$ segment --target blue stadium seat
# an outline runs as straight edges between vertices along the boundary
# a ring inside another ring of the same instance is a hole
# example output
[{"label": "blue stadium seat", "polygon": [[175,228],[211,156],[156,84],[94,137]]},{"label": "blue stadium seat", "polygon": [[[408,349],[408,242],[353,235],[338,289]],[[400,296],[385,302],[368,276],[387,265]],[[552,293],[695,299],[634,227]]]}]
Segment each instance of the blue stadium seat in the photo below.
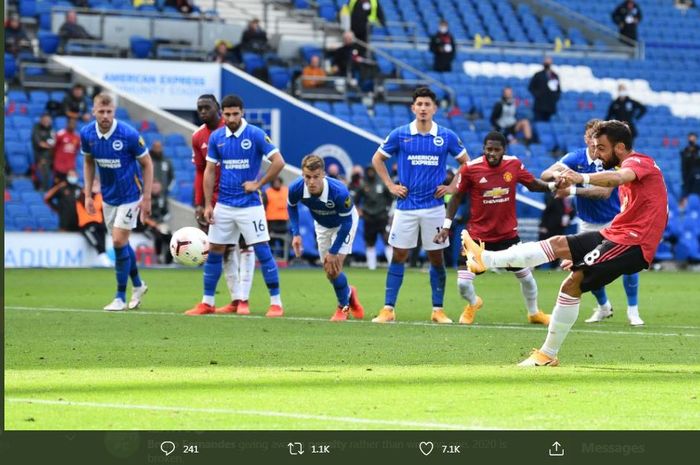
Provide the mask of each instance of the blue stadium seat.
[{"label": "blue stadium seat", "polygon": [[58,48],[60,40],[57,34],[47,31],[42,30],[37,33],[40,47],[43,53],[48,54],[55,54]]},{"label": "blue stadium seat", "polygon": [[269,70],[270,83],[276,88],[281,89],[287,89],[291,80],[291,76],[289,70],[283,67],[278,67],[270,67]]},{"label": "blue stadium seat", "polygon": [[11,183],[12,189],[19,192],[28,191],[32,191],[35,189],[33,184],[31,180],[27,178],[14,178]]},{"label": "blue stadium seat", "polygon": [[242,59],[245,69],[249,74],[256,70],[265,67],[265,62],[262,56],[254,53],[242,53]]},{"label": "blue stadium seat", "polygon": [[36,225],[34,220],[31,216],[25,215],[17,215],[13,217],[14,224],[17,230],[31,230],[36,229]]},{"label": "blue stadium seat", "polygon": [[177,133],[173,133],[165,136],[164,143],[166,145],[187,145],[187,143],[185,139],[181,134]]},{"label": "blue stadium seat", "polygon": [[133,56],[137,58],[149,58],[153,47],[153,41],[146,38],[139,36],[135,35],[130,37],[130,49]]},{"label": "blue stadium seat", "polygon": [[25,175],[28,173],[30,166],[29,162],[24,155],[11,155],[7,157],[7,161],[10,168],[11,173],[15,175]]},{"label": "blue stadium seat", "polygon": [[12,80],[16,76],[17,72],[17,66],[15,58],[12,54],[6,53],[5,52],[4,71],[4,75],[6,80]]},{"label": "blue stadium seat", "polygon": [[25,92],[21,90],[10,90],[7,94],[7,100],[16,103],[29,103],[29,101]]},{"label": "blue stadium seat", "polygon": [[58,230],[59,220],[57,215],[45,216],[47,215],[42,215],[35,218],[35,221],[37,229],[45,231],[54,231]]}]

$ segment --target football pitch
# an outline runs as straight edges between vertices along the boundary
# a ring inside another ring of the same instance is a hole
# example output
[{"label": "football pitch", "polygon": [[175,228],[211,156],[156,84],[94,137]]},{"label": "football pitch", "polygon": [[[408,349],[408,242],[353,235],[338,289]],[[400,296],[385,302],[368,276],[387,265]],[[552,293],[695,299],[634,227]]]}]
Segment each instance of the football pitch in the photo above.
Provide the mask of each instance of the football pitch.
[{"label": "football pitch", "polygon": [[[524,370],[514,365],[543,342],[547,328],[528,324],[518,282],[511,274],[486,274],[476,279],[477,292],[486,302],[473,326],[430,324],[429,274],[418,270],[407,270],[397,307],[397,324],[379,325],[368,322],[382,306],[386,270],[347,269],[350,282],[358,288],[365,311],[365,322],[328,322],[335,307],[334,293],[320,269],[281,269],[281,284],[286,316],[280,320],[263,318],[269,300],[260,273],[256,272],[251,301],[252,316],[213,315],[193,318],[181,314],[201,299],[202,269],[148,269],[141,272],[150,289],[139,310],[113,314],[100,309],[113,299],[114,275],[112,270],[9,270],[5,270],[5,429],[14,430],[254,430],[631,429],[698,429],[700,425],[700,275],[689,273],[642,273],[640,280],[640,312],[647,326],[634,329],[627,324],[622,282],[614,282],[607,291],[616,310],[613,318],[594,325],[584,323],[595,303],[590,293],[584,296],[579,319],[560,352],[561,367]],[[539,271],[540,306],[549,314],[564,273],[557,271]],[[464,304],[456,293],[456,271],[448,271],[445,309],[456,322]],[[228,294],[222,281],[217,292],[217,306],[227,302]]]}]

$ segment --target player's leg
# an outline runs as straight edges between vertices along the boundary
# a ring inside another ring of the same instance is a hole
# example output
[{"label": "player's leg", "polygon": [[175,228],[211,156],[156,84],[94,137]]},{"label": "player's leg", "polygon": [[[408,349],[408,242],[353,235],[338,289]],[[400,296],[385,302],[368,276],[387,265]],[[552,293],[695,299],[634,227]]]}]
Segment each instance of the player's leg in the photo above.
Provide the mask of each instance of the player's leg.
[{"label": "player's leg", "polygon": [[260,205],[258,206],[237,209],[236,218],[236,223],[246,243],[252,246],[256,256],[261,265],[261,269],[270,297],[270,305],[266,314],[269,317],[280,317],[284,315],[280,292],[280,288],[278,268],[269,244],[269,236],[264,208]]},{"label": "player's leg", "polygon": [[605,287],[602,287],[591,291],[599,304],[594,309],[593,314],[584,322],[589,323],[600,322],[607,318],[612,317],[613,313],[612,305],[608,299]]},{"label": "player's leg", "polygon": [[476,293],[474,283],[475,274],[471,272],[467,269],[466,260],[464,256],[460,255],[457,276],[457,283],[460,296],[468,302],[460,316],[459,323],[464,324],[472,324],[475,318],[476,313],[483,305],[483,300]]},{"label": "player's leg", "polygon": [[567,240],[567,236],[556,236],[542,241],[517,244],[505,250],[499,251],[490,251],[484,250],[484,243],[480,245],[473,241],[466,229],[462,233],[462,244],[467,254],[469,271],[479,274],[490,268],[507,268],[511,267],[518,268],[533,267],[559,259],[571,260],[571,254]]},{"label": "player's leg", "polygon": [[252,286],[255,269],[256,259],[255,253],[253,247],[248,246],[242,239],[239,242],[239,284],[237,298],[239,299],[238,310],[237,314],[249,314],[249,297]]},{"label": "player's leg", "polygon": [[410,249],[416,247],[419,230],[419,215],[414,211],[397,210],[394,216],[389,237],[389,243],[393,248],[392,260],[388,268],[385,290],[385,302],[384,306],[380,311],[377,317],[373,318],[371,322],[380,323],[395,321],[395,314],[394,309],[403,280],[404,275],[405,263],[408,257]]},{"label": "player's leg", "polygon": [[213,215],[214,223],[209,226],[208,239],[210,245],[206,260],[203,267],[203,296],[201,302],[193,308],[184,313],[188,315],[203,315],[215,312],[215,293],[217,285],[223,271],[223,257],[226,250],[226,244],[230,244],[238,234],[234,219],[234,208],[219,204],[215,205]]},{"label": "player's leg", "polygon": [[377,229],[377,221],[373,219],[365,219],[363,235],[366,247],[366,256],[367,266],[369,270],[376,270],[377,264],[376,245],[377,235],[379,232]]},{"label": "player's leg", "polygon": [[528,315],[528,322],[534,324],[548,325],[550,321],[550,315],[545,313],[539,309],[538,302],[538,289],[536,280],[530,268],[524,268],[513,271],[520,284],[522,294],[524,298]]},{"label": "player's leg", "polygon": [[[349,232],[342,244],[338,252],[340,263],[340,269],[338,273],[330,274],[326,270],[326,275],[333,287],[338,301],[338,305],[331,321],[345,321],[350,313],[355,319],[362,319],[364,316],[364,309],[359,300],[357,289],[349,284],[348,280],[343,270],[343,266],[344,260],[347,255],[352,253],[352,247],[359,222],[359,217],[356,211],[353,211],[352,216],[353,223]],[[320,225],[316,224],[316,232],[318,243],[318,248],[322,262],[329,250],[336,240],[339,227],[330,229],[324,227]]]},{"label": "player's leg", "polygon": [[452,323],[452,320],[446,316],[443,309],[446,278],[446,273],[443,250],[449,246],[449,239],[441,244],[437,244],[432,240],[436,233],[440,231],[444,222],[445,214],[444,206],[440,206],[432,209],[422,210],[420,222],[420,227],[423,247],[426,251],[430,262],[430,267],[429,271],[432,297],[432,310],[431,321],[439,323]]},{"label": "player's leg", "polygon": [[230,295],[230,302],[224,306],[216,309],[216,313],[220,313],[224,314],[237,312],[239,302],[238,293],[240,285],[239,280],[239,261],[240,253],[236,245],[227,245],[223,258],[223,271],[225,279]]},{"label": "player's leg", "polygon": [[633,273],[635,274],[623,275],[623,283],[628,302],[627,315],[628,320],[632,326],[640,326],[644,325],[644,321],[640,317],[638,307],[638,299],[639,277],[639,273]]},{"label": "player's leg", "polygon": [[126,290],[129,277],[130,263],[131,259],[129,253],[128,241],[129,237],[129,231],[121,228],[114,227],[112,230],[113,247],[115,252],[115,270],[117,285],[117,289],[114,300],[103,309],[110,311],[118,311],[127,309],[126,300]]}]

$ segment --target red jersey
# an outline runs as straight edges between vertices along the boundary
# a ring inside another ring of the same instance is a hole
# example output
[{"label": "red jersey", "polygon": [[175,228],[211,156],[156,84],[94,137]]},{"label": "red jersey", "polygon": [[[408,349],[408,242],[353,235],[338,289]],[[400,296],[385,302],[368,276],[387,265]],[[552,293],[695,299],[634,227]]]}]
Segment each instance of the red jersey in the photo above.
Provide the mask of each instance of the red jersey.
[{"label": "red jersey", "polygon": [[[208,150],[208,144],[210,136],[213,131],[209,129],[206,124],[202,124],[192,135],[192,161],[195,166],[194,194],[194,202],[195,206],[204,206],[204,191],[203,186],[204,172],[206,165],[206,158]],[[216,203],[218,195],[220,176],[220,167],[217,166],[216,173],[216,177],[213,194],[212,205]],[[217,129],[225,124],[222,118],[217,127]]]},{"label": "red jersey", "polygon": [[636,179],[630,183],[622,185],[618,189],[621,207],[620,213],[614,217],[610,226],[600,231],[605,238],[617,244],[628,245],[640,245],[646,262],[651,263],[664,232],[668,218],[668,207],[667,192],[661,171],[652,158],[646,155],[634,151],[621,164],[621,168],[631,169],[636,174]]},{"label": "red jersey", "polygon": [[61,129],[56,135],[56,141],[54,149],[54,155],[53,168],[55,172],[65,174],[72,169],[76,169],[76,158],[80,145],[80,134],[74,131],[69,133],[66,129]]},{"label": "red jersey", "polygon": [[467,226],[469,234],[474,238],[486,242],[497,242],[514,238],[517,234],[516,201],[516,193],[517,183],[528,184],[534,181],[534,176],[528,171],[517,157],[505,155],[499,165],[495,167],[491,167],[483,155],[464,164],[459,170],[458,190],[465,193],[469,191],[471,200],[470,218]]}]

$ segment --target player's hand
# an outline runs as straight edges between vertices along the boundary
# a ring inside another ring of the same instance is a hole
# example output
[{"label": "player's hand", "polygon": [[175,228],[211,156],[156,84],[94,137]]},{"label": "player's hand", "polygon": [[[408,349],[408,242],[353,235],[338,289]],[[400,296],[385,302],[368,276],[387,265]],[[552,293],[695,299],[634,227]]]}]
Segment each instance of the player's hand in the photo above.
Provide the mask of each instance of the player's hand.
[{"label": "player's hand", "polygon": [[449,237],[450,229],[446,228],[440,228],[440,230],[435,236],[433,240],[434,243],[441,244],[445,243],[445,242],[448,238]]},{"label": "player's hand", "polygon": [[562,199],[566,198],[570,196],[570,193],[569,188],[559,188],[561,189],[556,189],[554,193],[554,197],[558,199]]},{"label": "player's hand", "polygon": [[243,187],[246,193],[250,193],[255,192],[260,188],[260,184],[256,181],[247,181],[243,183]]},{"label": "player's hand", "polygon": [[573,264],[572,260],[564,259],[562,260],[561,261],[560,266],[563,270],[570,271],[572,270]]},{"label": "player's hand", "polygon": [[148,218],[150,218],[152,209],[151,200],[150,196],[148,198],[144,197],[141,201],[139,205],[140,211],[140,218],[142,223],[145,224]]},{"label": "player's hand", "polygon": [[213,213],[213,209],[214,208],[209,205],[205,207],[203,214],[203,220],[208,224],[214,224]]},{"label": "player's hand", "polygon": [[204,215],[204,207],[202,206],[196,206],[195,209],[195,218],[199,226],[204,227],[206,227],[208,224],[204,218],[203,213]]},{"label": "player's hand", "polygon": [[561,174],[560,181],[556,187],[559,188],[567,188],[572,185],[581,184],[583,181],[583,176],[579,173],[570,169],[565,169]]},{"label": "player's hand", "polygon": [[337,276],[340,272],[342,263],[339,255],[331,254],[330,253],[325,256],[324,261],[324,269],[327,275],[332,276]]},{"label": "player's hand", "polygon": [[441,198],[450,193],[450,190],[448,185],[439,185],[436,190],[434,196],[436,198]]},{"label": "player's hand", "polygon": [[89,215],[93,215],[96,214],[96,210],[94,206],[94,201],[91,195],[87,195],[86,197],[85,195],[85,206],[86,210]]},{"label": "player's hand", "polygon": [[389,186],[389,188],[390,192],[396,197],[404,199],[408,194],[408,190],[405,186],[397,184],[393,184]]},{"label": "player's hand", "polygon": [[292,242],[291,241],[292,248],[296,257],[299,258],[302,256],[303,249],[301,236],[298,235],[293,237]]}]

